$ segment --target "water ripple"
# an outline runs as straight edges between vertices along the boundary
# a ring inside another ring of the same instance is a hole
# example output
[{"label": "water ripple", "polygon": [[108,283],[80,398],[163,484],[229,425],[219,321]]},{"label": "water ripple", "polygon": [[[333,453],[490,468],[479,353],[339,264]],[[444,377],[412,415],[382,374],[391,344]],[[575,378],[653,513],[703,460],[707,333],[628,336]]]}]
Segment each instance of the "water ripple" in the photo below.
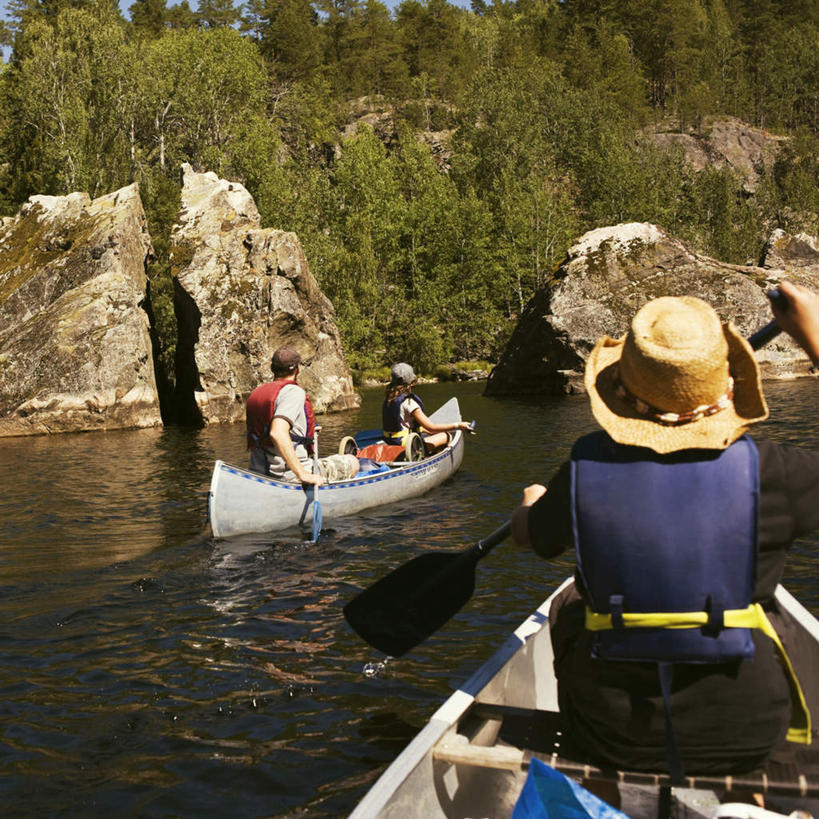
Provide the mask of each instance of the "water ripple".
[{"label": "water ripple", "polygon": [[[214,541],[207,532],[205,514],[210,472],[215,457],[242,464],[246,458],[241,425],[196,430],[155,430],[0,441],[0,719],[3,807],[6,815],[184,817],[343,816],[441,703],[573,567],[569,557],[549,563],[506,543],[478,564],[474,597],[445,627],[403,658],[389,658],[363,644],[345,623],[340,609],[357,591],[422,551],[463,550],[505,521],[527,483],[546,480],[568,453],[573,438],[594,426],[584,398],[526,402],[482,398],[479,384],[456,387],[465,417],[478,419],[478,435],[468,440],[464,465],[456,477],[428,496],[333,523],[313,545],[298,531]],[[816,445],[817,381],[767,386],[773,414],[763,433],[777,440]],[[796,544],[788,568],[787,585],[818,612],[816,538]],[[322,419],[325,450],[351,429],[377,426],[380,391],[369,391],[362,409]],[[446,384],[422,388],[432,407],[452,391]]]}]

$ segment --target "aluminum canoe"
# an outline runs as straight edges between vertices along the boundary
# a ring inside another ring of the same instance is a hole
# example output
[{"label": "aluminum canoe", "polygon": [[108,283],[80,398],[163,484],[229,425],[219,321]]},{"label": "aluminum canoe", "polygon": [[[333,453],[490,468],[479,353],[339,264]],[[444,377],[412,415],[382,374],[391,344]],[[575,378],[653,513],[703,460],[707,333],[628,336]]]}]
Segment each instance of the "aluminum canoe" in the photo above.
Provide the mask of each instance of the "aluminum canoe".
[{"label": "aluminum canoe", "polygon": [[[796,771],[786,781],[775,781],[760,773],[731,777],[698,777],[687,780],[687,787],[671,787],[665,775],[597,769],[560,756],[559,711],[549,626],[551,602],[573,581],[569,579],[517,628],[504,644],[434,713],[427,724],[379,778],[350,815],[350,819],[423,817],[429,819],[499,818],[511,815],[526,778],[530,758],[534,756],[578,781],[584,776],[619,784],[622,811],[634,819],[655,819],[669,816],[702,819],[716,817],[779,816],[801,807],[819,818],[819,782]],[[815,721],[819,720],[819,622],[782,586],[777,587],[776,602],[795,624],[789,652]],[[765,792],[769,806],[767,814],[754,813],[749,806],[724,805],[726,785],[741,787],[744,783],[755,792]]]},{"label": "aluminum canoe", "polygon": [[[313,497],[313,488],[304,489],[300,484],[282,482],[222,461],[216,461],[211,481],[209,496],[209,519],[213,535],[219,538],[251,533],[274,531],[300,525],[310,526]],[[336,518],[423,494],[450,478],[462,464],[464,443],[463,432],[459,430],[445,449],[421,461],[393,467],[388,471],[323,485],[318,492],[325,524]],[[436,423],[454,423],[462,420],[457,398],[452,398],[428,417]]]}]

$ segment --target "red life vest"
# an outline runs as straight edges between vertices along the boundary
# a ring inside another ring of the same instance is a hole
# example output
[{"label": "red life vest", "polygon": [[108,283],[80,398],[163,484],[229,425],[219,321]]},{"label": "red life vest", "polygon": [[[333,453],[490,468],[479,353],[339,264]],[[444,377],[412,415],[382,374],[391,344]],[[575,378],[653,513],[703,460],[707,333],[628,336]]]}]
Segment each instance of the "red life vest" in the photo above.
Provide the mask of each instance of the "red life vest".
[{"label": "red life vest", "polygon": [[[268,441],[275,410],[275,402],[280,391],[285,387],[296,383],[291,380],[279,380],[263,384],[253,390],[247,400],[246,409],[247,446],[249,450],[263,445]],[[315,416],[309,397],[305,396],[304,410],[307,422],[307,432],[305,436],[299,436],[290,429],[290,436],[295,445],[301,444],[307,449],[308,454],[312,455],[315,430]]]}]

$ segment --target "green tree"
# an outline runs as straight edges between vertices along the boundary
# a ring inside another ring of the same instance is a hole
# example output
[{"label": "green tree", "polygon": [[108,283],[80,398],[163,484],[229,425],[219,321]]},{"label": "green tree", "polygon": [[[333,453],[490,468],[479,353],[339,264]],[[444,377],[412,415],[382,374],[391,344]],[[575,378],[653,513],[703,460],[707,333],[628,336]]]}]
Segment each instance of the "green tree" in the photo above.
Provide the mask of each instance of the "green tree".
[{"label": "green tree", "polygon": [[453,358],[477,358],[489,355],[496,329],[503,321],[504,300],[498,289],[489,209],[469,190],[462,196],[451,178],[440,170],[426,145],[405,128],[400,135],[399,148],[394,157],[395,172],[404,202],[400,249],[392,264],[393,278],[403,299],[392,302],[393,313],[384,334],[393,358],[408,358],[430,372],[435,365]]},{"label": "green tree", "polygon": [[537,288],[545,284],[556,261],[577,229],[579,221],[571,175],[558,165],[556,148],[560,141],[560,130],[555,121],[569,91],[555,63],[542,61],[528,65],[527,69],[489,69],[480,74],[465,100],[454,141],[456,157],[453,161],[453,172],[461,190],[470,191],[485,203],[493,218],[493,240],[500,263],[489,262],[490,278],[497,284],[507,319],[518,315]]},{"label": "green tree", "polygon": [[12,165],[12,199],[19,200],[33,192],[61,194],[81,189],[95,195],[115,189],[128,178],[127,149],[128,140],[124,118],[123,104],[132,73],[127,60],[121,19],[102,4],[92,12],[68,8],[58,13],[53,25],[41,18],[32,22],[18,36],[13,63],[3,76],[2,92],[8,117],[3,153]]},{"label": "green tree", "polygon": [[13,35],[11,30],[6,24],[3,20],[0,20],[0,46],[11,46],[13,39]]},{"label": "green tree", "polygon": [[166,25],[167,9],[165,0],[136,0],[129,8],[132,26],[137,33],[151,37],[157,37],[162,33]]},{"label": "green tree", "polygon": [[313,161],[323,162],[338,138],[339,115],[337,101],[330,81],[318,72],[304,81],[275,81],[272,86],[272,117],[276,128],[293,153],[311,157]]},{"label": "green tree", "polygon": [[206,27],[210,29],[231,27],[240,21],[240,14],[232,0],[199,0],[197,15],[202,24]]},{"label": "green tree", "polygon": [[760,208],[767,217],[766,226],[781,228],[791,233],[805,232],[811,234],[819,233],[819,136],[809,128],[801,127],[780,150],[771,173],[764,177],[757,191]]},{"label": "green tree", "polygon": [[170,168],[175,173],[181,163],[188,161],[224,175],[245,175],[253,164],[257,170],[274,164],[279,142],[270,124],[267,108],[268,92],[266,72],[255,44],[229,28],[176,30],[147,44],[141,54],[142,68],[137,77],[137,140],[145,152],[140,162]]},{"label": "green tree", "polygon": [[575,27],[569,35],[563,52],[564,75],[574,89],[599,96],[604,102],[609,103],[627,115],[637,127],[648,119],[647,101],[645,93],[646,81],[639,63],[633,53],[627,36],[613,24],[605,20],[591,26]]},{"label": "green tree", "polygon": [[474,53],[467,37],[467,27],[463,22],[466,12],[442,0],[404,0],[397,9],[396,22],[403,45],[404,57],[411,77],[419,76],[424,71],[431,79],[430,91],[444,99],[457,100],[465,88],[476,65]]},{"label": "green tree", "polygon": [[757,98],[759,122],[773,127],[795,129],[801,126],[819,130],[819,27],[801,26],[778,27],[777,37],[759,47],[762,60],[756,71],[759,85]]},{"label": "green tree", "polygon": [[704,36],[702,53],[703,77],[713,94],[714,111],[737,113],[742,110],[742,99],[744,92],[744,80],[740,46],[735,24],[723,0],[712,0],[707,10],[708,22]]},{"label": "green tree", "polygon": [[333,175],[336,200],[335,217],[329,229],[339,243],[322,277],[322,287],[334,303],[352,367],[364,367],[380,362],[384,355],[383,323],[380,316],[385,304],[402,295],[395,293],[396,284],[387,273],[399,250],[403,201],[399,194],[399,185],[385,148],[370,129],[364,128],[361,132],[343,143],[341,155]]},{"label": "green tree", "polygon": [[167,9],[166,20],[169,27],[174,30],[195,28],[198,24],[197,15],[190,7],[188,0],[182,0],[181,2],[174,5]]},{"label": "green tree", "polygon": [[680,232],[691,237],[692,241],[702,247],[715,258],[738,264],[746,264],[758,258],[766,236],[764,222],[755,201],[743,195],[740,181],[734,173],[727,169],[717,169],[708,167],[694,176],[688,190],[690,210]]},{"label": "green tree", "polygon": [[374,94],[399,94],[407,90],[408,71],[402,56],[401,47],[396,30],[386,6],[378,0],[364,0],[363,4],[354,8],[350,15],[343,40],[339,43],[339,59],[338,70],[345,79],[344,88],[347,94],[354,96]]},{"label": "green tree", "polygon": [[256,29],[261,52],[265,59],[274,65],[276,76],[286,81],[305,80],[321,67],[323,60],[325,29],[319,25],[318,15],[309,0],[258,0],[253,7]]}]

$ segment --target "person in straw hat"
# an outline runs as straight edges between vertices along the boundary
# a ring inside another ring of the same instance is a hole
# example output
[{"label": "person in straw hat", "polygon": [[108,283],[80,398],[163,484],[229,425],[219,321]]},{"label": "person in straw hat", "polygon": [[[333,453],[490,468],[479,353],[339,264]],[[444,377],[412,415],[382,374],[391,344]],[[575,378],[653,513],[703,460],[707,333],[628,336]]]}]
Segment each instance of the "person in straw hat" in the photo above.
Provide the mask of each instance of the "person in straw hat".
[{"label": "person in straw hat", "polygon": [[[551,621],[560,707],[568,737],[585,760],[632,770],[667,771],[675,777],[694,773],[729,774],[755,769],[779,749],[810,741],[810,726],[798,680],[789,670],[786,649],[777,645],[776,632],[785,626],[773,598],[792,540],[819,527],[819,452],[752,439],[746,430],[769,416],[757,365],[749,344],[704,301],[691,297],[663,297],[642,306],[622,339],[602,338],[590,353],[584,375],[592,412],[602,429],[580,438],[548,486],[529,485],[511,519],[514,540],[551,559],[573,543],[577,562],[574,586],[560,596]],[[785,281],[786,310],[772,306],[777,319],[819,365],[819,295]]]}]

